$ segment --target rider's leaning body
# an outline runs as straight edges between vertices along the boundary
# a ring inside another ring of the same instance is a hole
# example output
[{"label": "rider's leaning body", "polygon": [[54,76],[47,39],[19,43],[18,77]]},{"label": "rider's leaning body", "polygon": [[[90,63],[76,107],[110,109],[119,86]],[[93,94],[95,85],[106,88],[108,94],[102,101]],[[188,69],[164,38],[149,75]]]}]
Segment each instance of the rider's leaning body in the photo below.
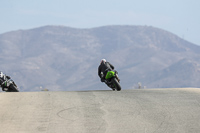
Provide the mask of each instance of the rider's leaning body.
[{"label": "rider's leaning body", "polygon": [[[102,83],[103,82],[105,81],[105,77],[108,71],[114,70],[114,66],[110,63],[108,62],[104,59],[102,59],[98,68],[98,75],[100,78]],[[101,74],[102,72],[103,74],[104,75]]]},{"label": "rider's leaning body", "polygon": [[6,80],[10,79],[10,77],[6,75],[2,72],[0,70],[0,85],[3,91],[4,91],[4,90],[7,86],[5,84]]}]

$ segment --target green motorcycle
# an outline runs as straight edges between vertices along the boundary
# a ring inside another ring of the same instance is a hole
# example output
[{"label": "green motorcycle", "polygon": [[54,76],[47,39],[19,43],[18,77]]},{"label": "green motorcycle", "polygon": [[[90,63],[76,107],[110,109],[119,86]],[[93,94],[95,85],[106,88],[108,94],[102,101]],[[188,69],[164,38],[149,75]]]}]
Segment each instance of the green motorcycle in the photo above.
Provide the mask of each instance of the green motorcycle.
[{"label": "green motorcycle", "polygon": [[118,75],[117,71],[113,70],[112,71],[108,71],[105,77],[106,81],[105,79],[105,82],[108,86],[109,87],[113,90],[121,91],[119,90],[121,90],[120,81],[118,77]]}]

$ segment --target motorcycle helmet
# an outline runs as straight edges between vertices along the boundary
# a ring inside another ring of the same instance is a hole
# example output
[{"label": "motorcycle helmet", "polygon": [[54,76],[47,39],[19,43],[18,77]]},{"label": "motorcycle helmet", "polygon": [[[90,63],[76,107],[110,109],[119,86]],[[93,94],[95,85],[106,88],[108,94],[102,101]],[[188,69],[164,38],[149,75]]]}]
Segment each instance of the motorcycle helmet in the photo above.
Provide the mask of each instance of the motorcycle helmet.
[{"label": "motorcycle helmet", "polygon": [[106,61],[106,59],[102,59],[100,63],[101,65],[101,63],[105,63]]},{"label": "motorcycle helmet", "polygon": [[4,75],[3,72],[0,71],[0,77],[1,79]]}]

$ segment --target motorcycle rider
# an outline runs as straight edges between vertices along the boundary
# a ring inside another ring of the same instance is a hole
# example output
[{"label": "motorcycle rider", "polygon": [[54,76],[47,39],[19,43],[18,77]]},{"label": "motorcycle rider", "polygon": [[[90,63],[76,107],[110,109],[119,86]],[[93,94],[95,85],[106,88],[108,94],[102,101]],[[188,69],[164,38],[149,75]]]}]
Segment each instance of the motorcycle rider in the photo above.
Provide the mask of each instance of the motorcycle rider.
[{"label": "motorcycle rider", "polygon": [[[4,73],[0,71],[0,85],[2,89],[2,91],[5,91],[5,88],[8,88],[5,84],[6,81],[10,79],[10,76],[5,75]],[[14,82],[12,83],[16,85]]]},{"label": "motorcycle rider", "polygon": [[[98,68],[98,76],[100,77],[101,81],[101,82],[105,82],[105,78],[108,71],[110,71],[114,70],[114,66],[110,63],[105,60],[107,59],[102,59]],[[119,82],[119,79],[120,78],[116,77],[118,80]]]}]

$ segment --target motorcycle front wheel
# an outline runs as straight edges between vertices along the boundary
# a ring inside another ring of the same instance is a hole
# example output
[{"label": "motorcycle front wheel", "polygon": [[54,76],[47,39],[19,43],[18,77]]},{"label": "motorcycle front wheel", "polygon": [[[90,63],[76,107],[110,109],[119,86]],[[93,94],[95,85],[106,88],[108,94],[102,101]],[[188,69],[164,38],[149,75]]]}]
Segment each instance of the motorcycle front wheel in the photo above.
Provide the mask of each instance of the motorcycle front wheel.
[{"label": "motorcycle front wheel", "polygon": [[19,92],[17,88],[12,84],[11,84],[8,89],[9,90],[5,92]]},{"label": "motorcycle front wheel", "polygon": [[114,79],[113,77],[112,82],[118,92],[119,91],[121,90],[121,87],[119,83],[115,77]]}]

